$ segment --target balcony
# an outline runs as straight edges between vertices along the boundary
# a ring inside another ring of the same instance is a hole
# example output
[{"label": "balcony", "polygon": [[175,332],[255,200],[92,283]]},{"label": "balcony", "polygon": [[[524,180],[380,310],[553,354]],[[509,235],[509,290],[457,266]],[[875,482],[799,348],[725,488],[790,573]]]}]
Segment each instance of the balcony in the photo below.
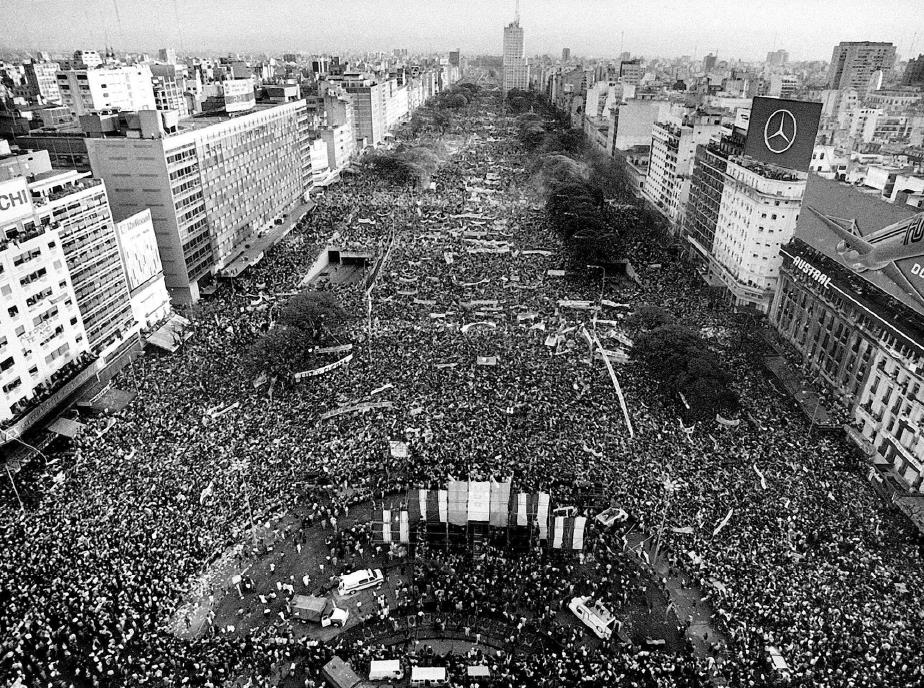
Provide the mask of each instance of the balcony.
[{"label": "balcony", "polygon": [[18,438],[62,404],[84,384],[99,373],[100,360],[92,354],[84,353],[77,359],[67,364],[48,380],[44,389],[37,390],[34,397],[22,403],[21,407],[17,409],[13,418],[0,426],[0,442],[8,442]]}]

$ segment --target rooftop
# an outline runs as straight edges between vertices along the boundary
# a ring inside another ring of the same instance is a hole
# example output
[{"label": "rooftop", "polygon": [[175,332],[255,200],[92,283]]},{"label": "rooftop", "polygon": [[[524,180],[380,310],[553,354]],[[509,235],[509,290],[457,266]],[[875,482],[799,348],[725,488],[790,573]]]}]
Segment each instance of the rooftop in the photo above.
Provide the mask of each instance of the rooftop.
[{"label": "rooftop", "polygon": [[[924,303],[904,289],[881,271],[870,270],[862,273],[855,273],[846,268],[836,250],[840,240],[822,219],[808,209],[810,207],[830,217],[856,220],[862,235],[868,235],[920,212],[911,206],[891,204],[864,193],[848,184],[824,179],[816,175],[810,175],[803,199],[803,210],[800,214],[794,236],[841,268],[852,285],[856,284],[858,293],[863,291],[863,282],[871,285],[884,294],[924,318]],[[888,299],[880,299],[875,305],[889,307]],[[867,296],[876,302],[876,294],[865,292]]]}]

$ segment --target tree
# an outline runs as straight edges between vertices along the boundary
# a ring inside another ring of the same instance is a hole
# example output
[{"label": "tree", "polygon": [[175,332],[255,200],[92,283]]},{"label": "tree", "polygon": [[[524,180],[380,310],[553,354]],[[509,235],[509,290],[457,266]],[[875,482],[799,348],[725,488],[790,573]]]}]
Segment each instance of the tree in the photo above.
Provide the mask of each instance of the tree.
[{"label": "tree", "polygon": [[346,313],[331,292],[303,291],[287,300],[280,312],[278,320],[280,326],[293,328],[309,339],[313,345],[321,343],[325,340],[330,339],[345,323],[347,319]]},{"label": "tree", "polygon": [[307,367],[314,346],[312,340],[304,333],[295,327],[276,326],[253,343],[243,359],[243,368],[247,377],[256,377],[263,373],[269,376],[285,380],[289,378],[291,374]]},{"label": "tree", "polygon": [[632,357],[645,363],[652,375],[664,383],[669,389],[683,394],[691,408],[691,415],[698,418],[709,418],[719,411],[737,409],[739,402],[738,396],[730,387],[731,377],[700,335],[689,328],[676,324],[665,324],[643,332],[635,337]]},{"label": "tree", "polygon": [[674,321],[673,317],[664,309],[660,307],[648,304],[643,304],[627,318],[626,323],[630,330],[637,332],[643,330],[651,330],[661,326],[668,325]]}]

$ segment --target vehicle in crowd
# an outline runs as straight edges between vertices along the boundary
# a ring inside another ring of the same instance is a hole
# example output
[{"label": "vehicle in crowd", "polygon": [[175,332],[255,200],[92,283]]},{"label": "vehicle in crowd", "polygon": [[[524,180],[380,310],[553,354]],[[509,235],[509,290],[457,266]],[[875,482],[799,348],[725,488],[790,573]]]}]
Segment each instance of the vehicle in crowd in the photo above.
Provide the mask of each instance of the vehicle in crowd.
[{"label": "vehicle in crowd", "polygon": [[303,621],[317,623],[324,627],[334,626],[343,627],[349,617],[349,610],[339,607],[331,600],[327,598],[304,595],[295,595],[289,603],[289,612],[293,617]]},{"label": "vehicle in crowd", "polygon": [[790,667],[778,648],[774,646],[766,646],[765,650],[767,654],[767,659],[770,665],[771,669],[775,672],[778,677],[784,681],[789,681],[791,678],[791,672]]},{"label": "vehicle in crowd", "polygon": [[369,681],[391,680],[401,680],[404,676],[404,672],[399,659],[391,659],[387,660],[373,660],[370,662]]},{"label": "vehicle in crowd", "polygon": [[425,688],[448,685],[447,673],[445,667],[418,667],[412,667],[410,682],[411,688]]},{"label": "vehicle in crowd", "polygon": [[342,575],[338,587],[338,591],[341,596],[350,595],[365,589],[378,587],[384,583],[384,576],[381,569],[365,569]]},{"label": "vehicle in crowd", "polygon": [[582,621],[597,636],[602,639],[609,639],[612,635],[618,622],[616,618],[599,600],[595,600],[589,596],[576,596],[569,601],[568,607],[576,617]]},{"label": "vehicle in crowd", "polygon": [[618,523],[623,523],[627,521],[629,517],[628,513],[622,509],[617,507],[610,507],[596,515],[596,521],[606,528],[610,527]]}]

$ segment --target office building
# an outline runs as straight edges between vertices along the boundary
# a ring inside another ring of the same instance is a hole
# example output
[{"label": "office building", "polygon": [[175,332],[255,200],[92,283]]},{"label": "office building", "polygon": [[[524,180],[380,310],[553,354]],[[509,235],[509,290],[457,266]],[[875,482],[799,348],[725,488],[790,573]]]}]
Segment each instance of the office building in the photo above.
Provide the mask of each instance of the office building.
[{"label": "office building", "polygon": [[829,387],[850,410],[853,426],[848,432],[868,456],[872,466],[868,477],[896,503],[903,493],[924,493],[924,298],[913,292],[912,280],[921,283],[921,257],[909,258],[893,263],[898,275],[877,269],[857,273],[847,267],[838,253],[839,238],[831,228],[833,222],[843,228],[855,226],[863,237],[889,225],[911,219],[915,209],[891,205],[845,184],[811,176],[794,239],[783,248],[780,281],[769,316],[770,324],[795,348],[812,374]]},{"label": "office building", "polygon": [[717,61],[717,56],[711,53],[704,57],[703,62],[703,71],[707,73],[715,69]]},{"label": "office building", "polygon": [[154,76],[152,80],[152,85],[154,96],[156,109],[160,111],[165,111],[172,110],[178,112],[181,118],[188,116],[189,112],[185,91],[181,82],[169,77],[159,76]]},{"label": "office building", "polygon": [[4,200],[0,214],[0,293],[2,300],[0,311],[0,422],[3,439],[18,437],[27,428],[26,417],[37,401],[58,388],[90,363],[89,346],[66,261],[59,226],[43,224],[37,217],[27,182],[23,177],[0,182],[0,199]]},{"label": "office building", "polygon": [[697,147],[686,210],[683,216],[683,232],[699,265],[700,273],[709,284],[723,289],[734,304],[767,312],[777,284],[780,264],[779,248],[792,237],[800,213],[822,104],[762,97],[753,100],[746,130],[742,120],[718,139]]},{"label": "office building", "polygon": [[127,285],[119,254],[114,222],[110,210],[106,189],[101,180],[71,171],[54,171],[39,176],[28,184],[34,206],[36,223],[47,223],[58,227],[66,262],[91,352],[107,357],[119,350],[137,334],[137,327],[133,320]]},{"label": "office building", "polygon": [[90,69],[103,65],[103,60],[97,51],[89,50],[76,50],[73,55],[73,61],[75,69]]},{"label": "office building", "polygon": [[666,100],[641,99],[631,98],[610,110],[610,125],[608,137],[607,150],[611,153],[615,150],[627,150],[636,146],[651,146],[652,128],[655,122],[662,121],[668,117],[671,111],[671,103]]},{"label": "office building", "polygon": [[152,75],[149,67],[144,64],[130,66],[102,67],[94,69],[75,69],[59,71],[57,75],[57,81],[61,96],[61,104],[67,107],[76,118],[94,111],[110,109],[133,110],[155,109],[156,105],[152,83]]},{"label": "office building", "polygon": [[719,134],[721,127],[722,113],[705,110],[697,110],[683,115],[680,121],[661,121],[653,124],[649,166],[644,189],[645,195],[671,222],[673,228],[681,226],[688,197],[693,162],[697,146],[708,144],[711,138]]},{"label": "office building", "polygon": [[250,112],[229,116],[222,111],[177,121],[174,126],[164,127],[164,114],[156,111],[140,112],[103,138],[87,138],[86,143],[94,174],[106,180],[115,217],[119,221],[150,207],[167,286],[175,300],[194,303],[199,297],[199,282],[208,279],[244,252],[256,236],[301,204],[306,194],[305,135],[305,101],[275,105],[258,105]]},{"label": "office building", "polygon": [[503,93],[513,89],[529,89],[529,64],[525,56],[524,31],[519,22],[519,12],[515,19],[504,28],[503,45]]},{"label": "office building", "polygon": [[461,68],[461,53],[459,49],[455,51],[449,51],[449,64],[454,67]]},{"label": "office building", "polygon": [[58,62],[27,62],[24,66],[26,80],[34,94],[39,97],[39,102],[46,103],[61,103],[61,94],[57,82]]},{"label": "office building", "polygon": [[909,60],[902,78],[902,86],[924,87],[924,53],[915,58]]},{"label": "office building", "polygon": [[625,84],[638,85],[644,75],[644,70],[639,59],[625,61],[620,63],[619,72],[619,81]]},{"label": "office building", "polygon": [[877,71],[887,72],[895,65],[896,49],[892,43],[874,42],[862,41],[864,42],[842,42],[834,48],[828,74],[828,88],[840,90],[851,88],[862,94],[869,90],[869,83]]},{"label": "office building", "polygon": [[571,58],[571,49],[566,47],[562,49],[562,62],[568,62]]}]

